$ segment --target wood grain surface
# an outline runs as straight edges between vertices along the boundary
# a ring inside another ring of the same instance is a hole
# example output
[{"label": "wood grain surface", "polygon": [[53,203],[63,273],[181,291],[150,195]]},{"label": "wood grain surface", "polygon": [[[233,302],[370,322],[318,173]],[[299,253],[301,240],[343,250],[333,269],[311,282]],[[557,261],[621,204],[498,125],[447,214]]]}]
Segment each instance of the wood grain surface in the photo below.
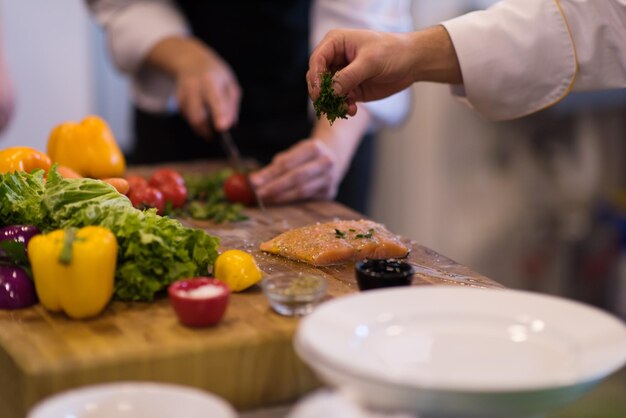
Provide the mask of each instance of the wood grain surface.
[{"label": "wood grain surface", "polygon": [[[152,381],[182,384],[204,389],[224,398],[240,410],[291,402],[320,384],[311,371],[297,357],[292,346],[292,339],[299,319],[280,316],[271,310],[258,285],[232,296],[226,315],[220,324],[212,328],[192,329],[179,324],[167,299],[163,296],[153,303],[127,303],[113,301],[99,317],[90,320],[74,321],[61,314],[51,314],[40,306],[14,311],[0,311],[0,417],[5,418],[22,418],[33,405],[47,396],[69,389],[91,384],[118,381]],[[284,271],[305,271],[323,274],[328,280],[327,300],[357,292],[352,265],[317,268],[260,252],[258,244],[288,229],[334,219],[360,219],[361,215],[333,202],[310,202],[301,204],[270,208],[266,216],[254,208],[246,210],[250,220],[236,223],[219,225],[191,220],[181,220],[188,226],[201,228],[221,238],[221,249],[239,248],[252,253],[265,273]],[[501,287],[497,283],[407,239],[412,249],[409,260],[416,270],[414,285],[448,284],[481,287]]]}]

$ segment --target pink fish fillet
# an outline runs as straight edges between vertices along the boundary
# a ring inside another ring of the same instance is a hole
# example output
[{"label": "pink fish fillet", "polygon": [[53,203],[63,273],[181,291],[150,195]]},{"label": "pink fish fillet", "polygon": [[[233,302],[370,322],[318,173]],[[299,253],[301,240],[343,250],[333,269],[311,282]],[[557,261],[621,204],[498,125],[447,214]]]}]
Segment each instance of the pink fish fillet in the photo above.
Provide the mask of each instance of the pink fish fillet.
[{"label": "pink fish fillet", "polygon": [[317,266],[323,266],[337,264],[364,259],[402,258],[408,255],[409,249],[399,238],[388,231],[383,225],[367,220],[342,220],[323,223],[319,223],[287,231],[260,245],[260,250]]}]

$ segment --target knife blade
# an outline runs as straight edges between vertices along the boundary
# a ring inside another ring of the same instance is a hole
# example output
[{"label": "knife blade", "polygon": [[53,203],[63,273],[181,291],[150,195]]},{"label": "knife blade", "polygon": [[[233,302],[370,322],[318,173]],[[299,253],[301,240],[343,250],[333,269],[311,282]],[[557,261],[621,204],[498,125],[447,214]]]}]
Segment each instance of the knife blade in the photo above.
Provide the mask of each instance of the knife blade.
[{"label": "knife blade", "polygon": [[246,167],[241,158],[241,155],[237,146],[229,130],[220,132],[216,131],[223,149],[226,155],[230,165],[235,171],[246,174],[246,180],[249,186],[252,191],[258,206],[262,213],[267,216],[267,212],[264,203],[259,197],[254,186],[251,182],[247,173]]}]

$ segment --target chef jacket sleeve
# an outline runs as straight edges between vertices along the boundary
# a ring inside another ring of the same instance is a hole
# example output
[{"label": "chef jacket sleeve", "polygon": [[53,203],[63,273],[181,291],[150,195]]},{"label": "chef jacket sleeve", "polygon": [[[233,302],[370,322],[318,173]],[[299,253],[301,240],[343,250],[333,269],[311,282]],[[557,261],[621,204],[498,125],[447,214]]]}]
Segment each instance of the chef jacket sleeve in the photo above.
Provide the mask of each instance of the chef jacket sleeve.
[{"label": "chef jacket sleeve", "polygon": [[[311,18],[311,48],[318,44],[329,30],[336,28],[357,28],[391,32],[407,32],[413,30],[413,24],[410,0],[314,0]],[[407,89],[403,91],[384,99],[360,104],[359,106],[365,106],[373,116],[374,125],[394,125],[403,121],[407,115],[411,104],[411,90]]]},{"label": "chef jacket sleeve", "polygon": [[183,36],[188,34],[188,26],[186,21],[174,4],[167,0],[86,0],[89,8],[95,18],[105,31],[111,55],[115,64],[120,71],[130,74],[132,78],[132,92],[134,103],[144,110],[157,112],[164,111],[173,92],[174,88],[173,80],[161,71],[141,65],[150,51],[160,40],[170,36]]},{"label": "chef jacket sleeve", "polygon": [[488,118],[495,120],[513,119],[541,110],[558,102],[573,90],[582,91],[626,87],[626,0],[504,0],[486,10],[470,13],[442,23],[450,35],[460,63],[464,84],[453,89],[456,94],[465,98],[468,104]]}]

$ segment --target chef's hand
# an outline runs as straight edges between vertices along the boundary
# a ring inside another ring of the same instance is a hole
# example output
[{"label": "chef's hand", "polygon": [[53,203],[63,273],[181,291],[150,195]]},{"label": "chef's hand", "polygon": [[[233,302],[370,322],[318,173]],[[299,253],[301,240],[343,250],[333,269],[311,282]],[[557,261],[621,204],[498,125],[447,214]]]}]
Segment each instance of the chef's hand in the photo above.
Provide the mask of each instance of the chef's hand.
[{"label": "chef's hand", "polygon": [[366,30],[344,29],[331,30],[315,48],[309,59],[309,70],[306,77],[310,95],[313,100],[318,98],[320,91],[320,74],[329,70],[336,71],[333,80],[333,87],[336,95],[347,95],[348,114],[352,116],[357,112],[356,102],[382,99],[406,88],[416,81],[428,81],[454,83],[461,83],[462,79],[459,64],[451,41],[447,32],[443,26],[436,26],[425,30],[409,33],[389,33]]},{"label": "chef's hand", "polygon": [[250,179],[260,199],[267,203],[274,204],[279,204],[308,199],[332,199],[336,195],[341,176],[342,168],[337,166],[338,160],[333,149],[321,139],[312,138],[301,141],[285,151],[277,154],[269,165],[258,171],[251,174]]},{"label": "chef's hand", "polygon": [[371,115],[365,110],[353,118],[346,120],[338,120],[331,126],[326,119],[322,119],[317,122],[309,139],[302,140],[283,152],[277,154],[269,165],[250,175],[250,179],[260,199],[267,203],[274,204],[280,204],[309,199],[332,199],[336,196],[340,182],[348,169],[355,151],[363,135],[369,126]]},{"label": "chef's hand", "polygon": [[[241,96],[241,89],[233,71],[227,63],[213,50],[195,38],[171,37],[161,41],[149,52],[146,62],[165,71],[174,77],[176,81],[176,97],[180,110],[191,126],[198,134],[207,138],[211,137],[211,129],[212,125],[219,131],[224,131],[230,128],[237,120]],[[212,117],[212,124],[208,122]]]}]

